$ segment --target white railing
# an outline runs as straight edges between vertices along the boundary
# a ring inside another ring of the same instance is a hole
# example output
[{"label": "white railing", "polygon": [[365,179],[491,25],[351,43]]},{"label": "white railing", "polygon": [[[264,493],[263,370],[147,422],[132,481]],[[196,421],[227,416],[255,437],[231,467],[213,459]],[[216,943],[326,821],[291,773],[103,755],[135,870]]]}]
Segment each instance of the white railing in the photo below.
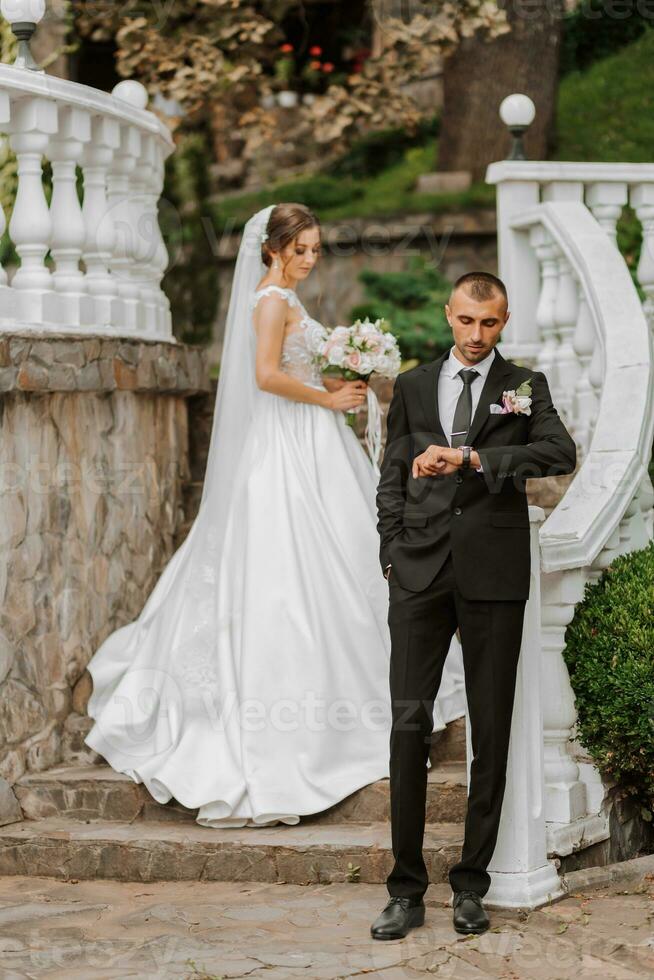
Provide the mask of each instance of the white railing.
[{"label": "white railing", "polygon": [[[111,95],[74,82],[7,65],[0,65],[0,131],[5,134],[18,162],[18,188],[8,228],[0,207],[0,235],[7,231],[21,262],[13,272],[0,266],[0,332],[38,331],[42,333],[126,336],[173,341],[170,306],[160,284],[169,259],[158,222],[158,202],[163,186],[165,160],[175,147],[169,129],[145,107],[148,95],[138,82],[121,82]],[[48,207],[43,180],[43,158],[52,166],[52,196]],[[78,166],[81,170],[83,201],[81,205],[76,188]],[[49,251],[53,268],[45,261]]]},{"label": "white railing", "polygon": [[[653,492],[648,473],[654,430],[654,363],[651,325],[654,315],[654,166],[506,162],[491,165],[486,180],[498,185],[499,272],[509,288],[512,313],[502,345],[505,355],[546,373],[555,403],[577,443],[580,464],[570,486],[540,527],[540,637],[525,635],[523,649],[541,649],[540,700],[543,722],[543,798],[547,854],[560,856],[609,837],[601,777],[575,736],[576,711],[564,656],[565,632],[588,581],[594,580],[616,555],[644,547],[653,535]],[[616,222],[629,202],[643,224],[644,246],[637,276],[646,298],[642,304],[628,268],[616,245]],[[498,846],[503,871],[512,863],[506,856],[514,853],[514,885],[503,885],[502,898],[529,895],[520,858],[521,839],[508,818],[504,839]]]}]

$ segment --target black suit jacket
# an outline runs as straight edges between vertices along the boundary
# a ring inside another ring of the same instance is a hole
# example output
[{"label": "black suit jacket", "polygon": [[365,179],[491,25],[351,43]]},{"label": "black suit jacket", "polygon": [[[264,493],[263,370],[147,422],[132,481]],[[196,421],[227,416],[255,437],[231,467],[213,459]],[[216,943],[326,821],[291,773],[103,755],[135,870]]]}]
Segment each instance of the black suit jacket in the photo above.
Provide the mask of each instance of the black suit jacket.
[{"label": "black suit jacket", "polygon": [[[438,415],[438,382],[440,370],[450,352],[433,362],[397,376],[388,416],[388,433],[377,496],[382,570],[392,563],[391,574],[405,590],[421,591],[429,585],[451,550],[457,585],[464,598],[511,600],[528,598],[530,578],[530,541],[528,507],[525,485],[528,478],[571,473],[576,467],[576,447],[554,407],[545,375],[505,360],[497,350],[480,396],[467,440],[479,453],[484,473],[472,469],[445,476],[414,479],[411,473],[413,460],[431,444],[449,446]],[[532,389],[531,414],[490,414],[491,403],[501,404],[503,391],[515,389],[530,378]]]}]

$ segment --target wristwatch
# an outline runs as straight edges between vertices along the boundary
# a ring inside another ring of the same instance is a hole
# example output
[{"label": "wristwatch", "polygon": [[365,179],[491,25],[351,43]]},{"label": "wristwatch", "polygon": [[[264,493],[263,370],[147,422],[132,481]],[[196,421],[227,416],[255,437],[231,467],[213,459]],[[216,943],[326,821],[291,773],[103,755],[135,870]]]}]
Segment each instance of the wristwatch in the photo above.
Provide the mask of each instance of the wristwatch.
[{"label": "wristwatch", "polygon": [[473,447],[467,446],[462,446],[458,448],[460,448],[463,454],[462,469],[470,469],[471,463],[471,452],[473,451]]}]

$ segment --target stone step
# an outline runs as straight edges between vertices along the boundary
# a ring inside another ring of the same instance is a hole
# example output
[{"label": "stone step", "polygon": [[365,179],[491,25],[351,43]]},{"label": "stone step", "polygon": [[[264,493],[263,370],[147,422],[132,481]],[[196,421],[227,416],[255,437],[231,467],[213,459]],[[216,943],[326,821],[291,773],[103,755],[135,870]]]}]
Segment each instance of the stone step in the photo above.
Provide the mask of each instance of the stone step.
[{"label": "stone step", "polygon": [[[393,863],[388,823],[307,825],[213,830],[189,823],[90,821],[86,823],[59,817],[35,821],[27,820],[0,829],[0,875],[42,876],[63,879],[107,879],[144,882],[184,880],[293,883],[303,884],[357,881],[369,883],[384,883]],[[463,831],[462,824],[443,823],[426,825],[423,851],[431,883],[446,881],[449,868],[460,859]]]},{"label": "stone step", "polygon": [[[172,799],[168,804],[158,804],[142,784],[135,783],[127,776],[116,772],[107,765],[64,766],[43,772],[25,774],[13,787],[26,819],[33,820],[61,817],[77,820],[132,821],[136,820],[155,821],[194,822],[197,811],[186,808]],[[465,819],[467,796],[465,763],[442,763],[428,771],[427,818],[428,823],[461,822]],[[303,819],[313,825],[324,824],[365,823],[389,820],[389,780],[385,779],[366,786],[322,813]]]}]

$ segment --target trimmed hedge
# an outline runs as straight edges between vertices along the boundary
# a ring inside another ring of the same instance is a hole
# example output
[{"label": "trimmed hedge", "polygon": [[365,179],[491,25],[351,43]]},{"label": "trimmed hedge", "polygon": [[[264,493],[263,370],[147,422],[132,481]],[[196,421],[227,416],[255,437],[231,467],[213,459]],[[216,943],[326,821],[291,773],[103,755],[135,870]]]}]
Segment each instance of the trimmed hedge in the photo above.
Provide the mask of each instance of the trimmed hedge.
[{"label": "trimmed hedge", "polygon": [[364,301],[351,310],[351,319],[383,317],[388,323],[390,331],[397,337],[403,361],[430,362],[452,346],[452,334],[444,310],[444,304],[448,302],[452,285],[442,274],[439,269],[423,256],[411,256],[403,271],[380,272],[366,268],[358,275],[365,288]]},{"label": "trimmed hedge", "polygon": [[567,631],[564,654],[576,700],[578,715],[577,729],[580,741],[592,757],[603,776],[615,783],[620,796],[627,797],[640,804],[642,817],[651,822],[654,808],[654,541],[646,548],[617,558],[596,582],[587,585],[584,596]]}]

